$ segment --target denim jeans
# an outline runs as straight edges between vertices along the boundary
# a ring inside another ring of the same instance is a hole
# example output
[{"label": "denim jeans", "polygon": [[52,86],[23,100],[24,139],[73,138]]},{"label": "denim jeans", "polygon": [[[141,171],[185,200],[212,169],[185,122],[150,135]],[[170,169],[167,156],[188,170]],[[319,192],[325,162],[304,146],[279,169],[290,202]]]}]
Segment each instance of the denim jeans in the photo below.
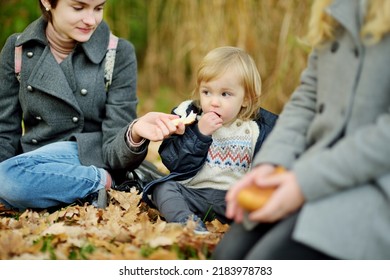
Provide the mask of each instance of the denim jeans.
[{"label": "denim jeans", "polygon": [[106,182],[107,173],[104,169],[93,166],[83,166],[80,162],[78,154],[77,142],[59,142],[44,146],[36,150],[13,157],[0,163],[0,202],[7,207],[22,210],[29,208],[47,208],[71,203],[103,188]]}]

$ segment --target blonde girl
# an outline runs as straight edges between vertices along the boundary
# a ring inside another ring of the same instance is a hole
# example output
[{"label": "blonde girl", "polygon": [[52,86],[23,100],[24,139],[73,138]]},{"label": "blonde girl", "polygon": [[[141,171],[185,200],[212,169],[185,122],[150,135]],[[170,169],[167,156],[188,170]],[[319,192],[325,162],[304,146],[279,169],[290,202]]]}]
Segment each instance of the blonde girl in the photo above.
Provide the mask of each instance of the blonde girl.
[{"label": "blonde girl", "polygon": [[234,47],[227,46],[214,49],[205,56],[200,65],[197,74],[197,79],[193,95],[194,99],[185,101],[172,111],[175,115],[185,116],[192,112],[198,115],[195,122],[187,126],[183,135],[174,135],[163,141],[159,151],[163,162],[171,172],[169,175],[147,186],[144,192],[144,198],[148,201],[148,194],[152,195],[150,203],[158,208],[162,216],[169,222],[174,222],[185,224],[190,220],[197,222],[195,233],[208,233],[204,221],[217,219],[224,223],[231,222],[225,216],[226,205],[225,200],[226,192],[230,186],[245,174],[251,166],[253,156],[257,152],[276,121],[277,116],[272,113],[260,108],[261,80],[255,62],[244,50]]}]

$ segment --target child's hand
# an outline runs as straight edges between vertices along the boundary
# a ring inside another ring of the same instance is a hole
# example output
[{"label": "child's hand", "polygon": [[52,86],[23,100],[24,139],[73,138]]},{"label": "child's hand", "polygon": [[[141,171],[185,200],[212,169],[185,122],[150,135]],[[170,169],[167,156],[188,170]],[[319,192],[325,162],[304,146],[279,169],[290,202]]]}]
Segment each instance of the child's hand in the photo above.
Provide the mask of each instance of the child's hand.
[{"label": "child's hand", "polygon": [[218,129],[222,126],[223,122],[223,121],[220,117],[220,116],[213,112],[209,112],[204,114],[203,114],[201,118],[198,123],[198,127],[200,132],[204,135],[211,135]]}]

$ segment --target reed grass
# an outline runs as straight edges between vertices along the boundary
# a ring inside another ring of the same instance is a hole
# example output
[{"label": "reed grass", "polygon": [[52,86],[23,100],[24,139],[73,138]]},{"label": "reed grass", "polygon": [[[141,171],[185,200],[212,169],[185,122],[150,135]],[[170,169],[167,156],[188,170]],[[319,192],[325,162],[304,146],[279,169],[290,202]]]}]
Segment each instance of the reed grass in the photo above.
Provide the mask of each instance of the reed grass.
[{"label": "reed grass", "polygon": [[[284,104],[299,83],[299,75],[305,67],[309,49],[299,42],[299,38],[305,34],[311,1],[307,0],[148,0],[108,0],[105,9],[105,17],[116,35],[129,39],[136,46],[139,68],[138,90],[140,101],[139,114],[152,110],[168,112],[178,103],[190,97],[194,84],[196,68],[202,57],[213,48],[225,45],[239,46],[249,52],[257,63],[263,82],[263,107],[277,113],[281,111]],[[16,23],[21,32],[25,20],[36,14],[36,10],[25,15],[16,12],[19,2],[19,11],[26,13],[26,5],[31,11],[31,0],[5,0],[1,8],[15,10],[14,15],[1,15],[0,24],[5,23],[9,30]]]},{"label": "reed grass", "polygon": [[[166,1],[158,0],[148,0],[145,6],[146,10],[145,17],[141,21],[146,21],[147,27],[145,31],[147,35],[146,48],[139,58],[140,67],[139,72],[139,90],[141,102],[141,113],[152,110],[169,111],[173,105],[189,97],[194,85],[196,68],[202,57],[213,48],[225,45],[241,47],[250,53],[256,62],[263,80],[263,102],[262,106],[278,114],[287,100],[299,82],[299,77],[306,64],[306,60],[309,49],[299,42],[299,38],[305,34],[311,1],[305,0],[173,0]],[[131,4],[116,7],[116,3],[123,3],[128,1],[112,0],[112,6],[115,10],[117,22],[125,22],[120,19],[128,18],[132,8],[139,9],[139,6]],[[119,26],[113,22],[119,33],[126,33],[130,39],[135,30],[129,30],[124,26]]]}]

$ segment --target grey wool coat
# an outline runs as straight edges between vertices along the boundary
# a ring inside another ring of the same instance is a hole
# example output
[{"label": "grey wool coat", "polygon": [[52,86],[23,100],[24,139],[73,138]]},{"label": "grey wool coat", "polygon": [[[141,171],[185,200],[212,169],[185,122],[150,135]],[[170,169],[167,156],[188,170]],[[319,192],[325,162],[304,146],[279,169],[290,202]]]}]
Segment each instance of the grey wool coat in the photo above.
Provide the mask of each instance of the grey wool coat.
[{"label": "grey wool coat", "polygon": [[327,10],[342,26],[334,41],[321,48],[314,50],[309,57],[308,66],[301,76],[301,83],[285,106],[273,131],[254,160],[254,164],[267,163],[280,164],[289,168],[295,173],[306,200],[300,212],[293,234],[294,239],[337,258],[348,259],[390,259],[390,37],[389,32],[377,45],[362,45],[359,33],[360,24],[359,11],[359,0],[336,0]]},{"label": "grey wool coat", "polygon": [[[17,39],[17,34],[10,36],[2,50],[0,56],[0,162],[21,153],[30,151],[50,143],[60,141],[77,141],[81,163],[109,169],[134,169],[146,156],[146,145],[139,150],[132,150],[126,145],[125,134],[130,122],[136,118],[136,107],[138,102],[136,94],[137,64],[133,45],[125,40],[119,38],[112,83],[107,93],[105,89],[104,72],[104,64],[109,38],[110,30],[104,21],[98,26],[88,42],[78,44],[70,55],[59,64],[51,53],[45,33],[46,22],[41,17],[28,26]],[[14,62],[15,46],[23,45],[21,77],[20,84],[15,75]],[[22,133],[22,119],[24,123],[24,133]]]}]

